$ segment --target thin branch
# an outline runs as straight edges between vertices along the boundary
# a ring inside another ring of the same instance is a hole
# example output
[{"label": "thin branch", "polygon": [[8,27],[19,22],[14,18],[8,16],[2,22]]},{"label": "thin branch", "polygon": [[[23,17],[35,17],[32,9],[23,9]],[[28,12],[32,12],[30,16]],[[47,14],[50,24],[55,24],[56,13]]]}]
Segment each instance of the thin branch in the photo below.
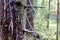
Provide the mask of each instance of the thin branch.
[{"label": "thin branch", "polygon": [[56,40],[58,40],[58,34],[59,36],[58,32],[59,22],[59,0],[57,2],[57,27],[56,36]]}]

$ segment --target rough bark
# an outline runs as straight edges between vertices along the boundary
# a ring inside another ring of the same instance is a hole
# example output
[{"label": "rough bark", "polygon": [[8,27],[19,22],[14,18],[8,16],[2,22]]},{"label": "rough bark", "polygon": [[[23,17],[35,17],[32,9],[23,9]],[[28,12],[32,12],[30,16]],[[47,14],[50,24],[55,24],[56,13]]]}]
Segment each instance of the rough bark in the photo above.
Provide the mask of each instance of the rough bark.
[{"label": "rough bark", "polygon": [[8,29],[10,20],[9,19],[7,16],[9,14],[8,10],[7,6],[8,8],[8,4],[7,5],[5,9],[4,10],[4,5],[9,2],[7,1],[9,0],[6,0],[6,3],[3,5],[1,6],[3,7],[2,10],[2,15],[3,13],[2,18],[2,40],[8,40],[8,31],[9,33]]}]

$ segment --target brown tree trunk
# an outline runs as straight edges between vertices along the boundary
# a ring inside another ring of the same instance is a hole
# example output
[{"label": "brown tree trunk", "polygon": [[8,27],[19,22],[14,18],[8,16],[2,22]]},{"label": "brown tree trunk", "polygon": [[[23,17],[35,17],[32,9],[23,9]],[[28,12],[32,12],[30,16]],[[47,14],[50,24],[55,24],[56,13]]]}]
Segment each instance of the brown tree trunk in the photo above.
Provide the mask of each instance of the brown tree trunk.
[{"label": "brown tree trunk", "polygon": [[8,13],[9,15],[8,9],[7,11],[8,7],[7,9],[8,3],[7,5],[8,1],[9,0],[6,0],[6,3],[4,5],[7,4],[6,8],[4,10],[4,6],[2,5],[3,9],[2,7],[2,15],[3,13],[2,18],[2,24],[1,22],[2,26],[2,40],[8,40],[8,31],[9,33],[8,29],[10,21],[10,20],[7,16]]},{"label": "brown tree trunk", "polygon": [[[34,29],[33,16],[34,15],[34,10],[33,10],[33,7],[31,6],[27,8],[27,12],[29,11],[31,11],[31,12],[27,13],[27,18],[28,18],[28,20],[26,20],[26,27],[28,30],[33,30]],[[29,1],[29,0],[27,0],[27,5],[31,5],[32,4],[33,5],[33,0],[31,0]],[[30,24],[31,24],[31,27],[30,27]],[[30,21],[28,22],[28,21]],[[29,23],[30,22],[30,24]],[[31,2],[31,3],[30,3]],[[31,10],[32,10],[32,11]],[[32,28],[32,29],[31,29]]]},{"label": "brown tree trunk", "polygon": [[[16,4],[17,14],[16,15],[17,15],[17,20],[15,22],[16,22],[16,30],[15,31],[16,31],[16,33],[15,36],[19,36],[17,37],[17,40],[22,40],[23,31],[22,32],[23,24],[22,24],[23,23],[24,6],[22,6],[22,4],[19,3],[21,2],[20,0],[17,0],[16,3],[17,5]],[[17,31],[16,31],[17,30]]]},{"label": "brown tree trunk", "polygon": [[[34,35],[33,37],[32,32],[34,29],[33,17],[34,19],[33,15],[34,17],[34,11],[32,7],[32,6],[29,6],[27,9],[26,17],[27,15],[26,20],[26,28],[28,31],[24,33],[24,37],[23,40],[25,39],[26,40],[34,40]],[[27,5],[31,5],[32,4],[33,5],[33,0],[29,0],[31,1],[27,0]],[[29,12],[30,10],[31,12]],[[30,2],[31,2],[31,3],[30,4]],[[31,10],[32,10],[33,11],[31,11]]]}]

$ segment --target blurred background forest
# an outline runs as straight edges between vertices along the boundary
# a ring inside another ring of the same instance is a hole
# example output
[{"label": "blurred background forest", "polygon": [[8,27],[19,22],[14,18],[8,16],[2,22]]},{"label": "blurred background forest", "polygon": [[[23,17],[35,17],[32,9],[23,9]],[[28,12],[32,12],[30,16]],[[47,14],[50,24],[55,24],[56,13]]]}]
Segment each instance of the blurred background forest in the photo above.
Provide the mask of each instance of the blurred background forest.
[{"label": "blurred background forest", "polygon": [[[56,40],[56,30],[57,30],[57,0],[50,0],[50,3],[49,3],[49,0],[34,0],[34,4],[35,6],[45,7],[45,8],[35,8],[36,11],[35,15],[36,14],[34,18],[34,27],[37,32],[42,35],[43,39],[46,39],[46,40]],[[59,25],[59,32],[58,33],[59,33],[59,40],[60,40],[60,25]],[[60,21],[60,18],[59,18]],[[59,24],[60,24],[60,23]]]}]

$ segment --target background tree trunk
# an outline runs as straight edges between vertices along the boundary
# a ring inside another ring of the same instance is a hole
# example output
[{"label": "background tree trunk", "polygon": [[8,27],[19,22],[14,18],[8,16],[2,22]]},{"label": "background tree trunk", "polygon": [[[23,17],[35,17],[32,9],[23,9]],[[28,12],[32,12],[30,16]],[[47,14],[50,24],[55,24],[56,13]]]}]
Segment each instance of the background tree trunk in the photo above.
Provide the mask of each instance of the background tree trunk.
[{"label": "background tree trunk", "polygon": [[[29,0],[28,0],[27,1],[27,5],[29,5],[31,6],[27,8],[27,9],[26,13],[27,11],[26,16],[27,16],[26,19],[26,29],[30,31],[33,31],[34,29],[34,25],[33,21],[34,15],[34,11],[31,5],[31,4],[33,5],[33,0],[30,0],[31,1],[29,2]],[[34,40],[34,35],[33,37],[32,33],[26,32],[25,31],[23,40],[25,39],[26,40]],[[31,2],[32,3],[30,4],[30,3]],[[29,12],[30,10],[31,12]],[[32,10],[33,11],[31,11],[31,10]]]}]

